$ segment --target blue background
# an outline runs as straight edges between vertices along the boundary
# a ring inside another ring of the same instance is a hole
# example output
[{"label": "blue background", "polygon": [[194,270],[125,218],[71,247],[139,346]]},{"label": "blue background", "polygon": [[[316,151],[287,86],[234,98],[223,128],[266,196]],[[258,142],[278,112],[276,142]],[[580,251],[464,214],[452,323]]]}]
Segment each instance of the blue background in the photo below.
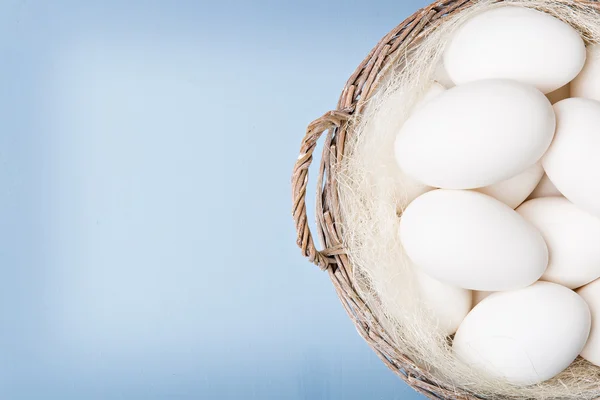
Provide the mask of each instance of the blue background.
[{"label": "blue background", "polygon": [[242,1],[1,0],[0,15],[0,399],[420,399],[378,360],[354,329],[338,301],[327,276],[299,256],[291,217],[290,174],[306,124],[334,106],[347,77],[384,34],[428,1]]}]

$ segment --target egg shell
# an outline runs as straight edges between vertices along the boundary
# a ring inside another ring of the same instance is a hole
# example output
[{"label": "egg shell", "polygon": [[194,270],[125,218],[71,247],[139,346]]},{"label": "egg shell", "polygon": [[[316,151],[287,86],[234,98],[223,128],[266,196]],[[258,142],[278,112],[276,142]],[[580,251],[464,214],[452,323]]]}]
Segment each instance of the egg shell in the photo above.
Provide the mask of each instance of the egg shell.
[{"label": "egg shell", "polygon": [[440,328],[448,335],[454,334],[462,321],[471,309],[472,305],[472,292],[437,280],[429,276],[418,268],[414,268],[416,281],[418,286],[419,296],[425,307],[433,313],[438,322]]},{"label": "egg shell", "polygon": [[554,104],[557,121],[557,127],[555,137],[542,162],[545,171],[558,190],[568,199],[581,208],[595,215],[600,217],[600,136],[597,131],[600,126],[600,102],[588,99],[578,98],[570,98]]},{"label": "egg shell", "polygon": [[546,197],[527,201],[516,210],[520,215],[539,230],[547,245],[549,254],[549,264],[541,280],[557,283],[572,289],[582,286],[600,277],[600,219],[582,210],[563,197]]},{"label": "egg shell", "polygon": [[473,307],[480,303],[483,300],[488,297],[495,292],[487,291],[472,291],[472,293]]},{"label": "egg shell", "polygon": [[399,230],[400,239],[406,253],[413,263],[434,278],[453,285],[467,289],[485,291],[511,290],[527,286],[538,280],[545,270],[548,262],[548,255],[546,245],[540,233],[511,208],[489,196],[473,191],[451,190],[440,189],[423,194],[412,202],[406,209],[401,218]]},{"label": "egg shell", "polygon": [[457,85],[478,80],[496,78],[510,79],[535,86],[544,93],[549,93],[568,83],[576,77],[582,69],[586,58],[585,44],[577,31],[567,24],[545,13],[523,7],[505,6],[483,12],[466,21],[456,32],[448,44],[444,53],[444,63],[450,77]]},{"label": "egg shell", "polygon": [[472,189],[491,185],[516,176],[537,162],[551,143],[555,128],[555,118],[551,104],[543,94],[531,86],[505,80],[486,80],[461,85],[445,91],[425,104],[410,116],[399,131],[395,143],[395,155],[400,169],[414,179],[432,187],[451,189]]},{"label": "egg shell", "polygon": [[523,172],[516,176],[507,180],[488,186],[474,190],[490,196],[506,204],[513,209],[517,208],[532,192],[535,189],[544,173],[541,163],[538,162]]},{"label": "egg shell", "polygon": [[600,101],[600,44],[589,45],[587,49],[587,58],[583,69],[577,77],[571,82],[571,97],[582,97]]},{"label": "egg shell", "polygon": [[548,176],[544,173],[538,185],[537,186],[528,198],[528,200],[537,198],[546,197],[552,197],[563,196],[560,192],[554,185],[550,180]]},{"label": "egg shell", "polygon": [[592,320],[591,327],[591,331],[587,342],[584,348],[580,354],[583,358],[595,365],[600,366],[600,279],[599,279],[577,290],[577,292],[586,302],[590,308]]},{"label": "egg shell", "polygon": [[591,322],[590,311],[584,300],[573,291],[557,284],[546,282],[538,282],[533,285],[518,290],[493,294],[476,306],[466,317],[454,337],[453,348],[454,352],[459,359],[475,368],[481,369],[494,377],[504,379],[511,383],[524,386],[539,383],[554,377],[568,367],[575,359],[584,347],[590,331]]},{"label": "egg shell", "polygon": [[554,104],[565,99],[569,98],[571,95],[570,85],[568,84],[552,92],[547,94],[546,96],[552,104]]}]

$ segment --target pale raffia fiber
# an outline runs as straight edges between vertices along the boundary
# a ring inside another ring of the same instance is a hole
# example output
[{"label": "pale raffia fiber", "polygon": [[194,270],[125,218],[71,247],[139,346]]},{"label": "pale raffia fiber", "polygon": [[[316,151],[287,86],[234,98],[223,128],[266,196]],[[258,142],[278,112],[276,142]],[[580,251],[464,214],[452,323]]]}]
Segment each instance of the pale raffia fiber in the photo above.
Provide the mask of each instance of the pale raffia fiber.
[{"label": "pale raffia fiber", "polygon": [[[360,333],[384,362],[413,387],[430,398],[445,399],[592,399],[600,397],[600,369],[580,359],[559,376],[540,385],[522,388],[481,375],[452,357],[449,339],[439,331],[431,313],[421,305],[410,268],[398,242],[398,215],[411,199],[426,190],[400,174],[394,159],[393,144],[396,133],[433,79],[447,40],[461,23],[473,15],[492,7],[514,5],[534,8],[551,14],[575,27],[588,43],[600,40],[600,4],[591,1],[557,0],[451,1],[438,2],[418,12],[383,38],[349,80],[342,94],[337,110],[324,115],[309,126],[293,175],[293,213],[298,233],[298,242],[304,254],[323,269],[327,269],[343,305]],[[317,252],[307,225],[304,201],[311,157],[316,141],[324,131],[328,131],[318,180],[317,211],[318,232],[325,250]]]}]

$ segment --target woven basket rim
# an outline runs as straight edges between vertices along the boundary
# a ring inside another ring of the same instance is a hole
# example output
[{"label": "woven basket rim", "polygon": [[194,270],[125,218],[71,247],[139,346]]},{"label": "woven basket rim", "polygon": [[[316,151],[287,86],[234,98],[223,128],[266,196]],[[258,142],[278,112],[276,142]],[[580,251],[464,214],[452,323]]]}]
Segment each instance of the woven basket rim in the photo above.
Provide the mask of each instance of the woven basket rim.
[{"label": "woven basket rim", "polygon": [[[408,47],[444,21],[447,17],[473,6],[478,0],[440,0],[420,9],[386,34],[359,65],[344,86],[335,110],[327,112],[309,125],[301,144],[300,154],[294,166],[292,177],[293,216],[297,232],[297,243],[305,257],[328,273],[343,306],[359,333],[383,362],[389,368],[415,390],[431,399],[449,399],[472,400],[482,399],[475,393],[453,387],[445,387],[437,382],[435,376],[422,368],[397,349],[373,313],[361,298],[353,283],[352,266],[341,241],[341,219],[335,173],[335,167],[343,157],[346,137],[351,134],[346,124],[353,116],[362,112],[366,103],[375,92],[390,67],[397,61],[400,54]],[[307,222],[305,198],[308,179],[308,171],[317,142],[326,131],[317,182],[316,211],[317,224],[316,228],[323,250],[317,250]],[[600,9],[600,3],[588,0],[571,0],[575,3]]]}]

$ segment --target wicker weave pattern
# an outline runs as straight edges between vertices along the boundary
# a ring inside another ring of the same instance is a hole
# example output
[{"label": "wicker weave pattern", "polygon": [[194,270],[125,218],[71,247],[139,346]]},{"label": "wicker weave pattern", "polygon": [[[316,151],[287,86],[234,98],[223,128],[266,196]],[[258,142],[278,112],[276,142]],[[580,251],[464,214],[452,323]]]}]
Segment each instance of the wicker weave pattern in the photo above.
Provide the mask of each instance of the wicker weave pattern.
[{"label": "wicker weave pattern", "polygon": [[[430,399],[450,399],[473,400],[480,398],[474,394],[454,388],[446,388],[437,383],[435,377],[394,348],[391,341],[369,308],[358,295],[352,280],[352,266],[341,244],[340,224],[335,221],[341,221],[339,210],[334,166],[339,163],[344,154],[345,138],[353,132],[346,130],[346,123],[353,114],[362,112],[366,100],[370,98],[388,69],[393,65],[402,51],[443,21],[450,14],[470,7],[475,0],[447,0],[436,2],[418,11],[387,34],[366,57],[346,83],[335,111],[330,111],[310,124],[301,145],[300,155],[294,167],[292,178],[293,216],[297,231],[297,242],[304,256],[324,270],[328,272],[343,306],[354,323],[359,333],[368,343],[383,362],[413,388]],[[305,197],[308,178],[308,169],[312,161],[312,154],[321,135],[327,131],[317,183],[317,198],[316,203],[317,229],[323,250],[316,250],[314,239],[307,224]],[[572,0],[577,3],[600,7],[597,1]]]}]

